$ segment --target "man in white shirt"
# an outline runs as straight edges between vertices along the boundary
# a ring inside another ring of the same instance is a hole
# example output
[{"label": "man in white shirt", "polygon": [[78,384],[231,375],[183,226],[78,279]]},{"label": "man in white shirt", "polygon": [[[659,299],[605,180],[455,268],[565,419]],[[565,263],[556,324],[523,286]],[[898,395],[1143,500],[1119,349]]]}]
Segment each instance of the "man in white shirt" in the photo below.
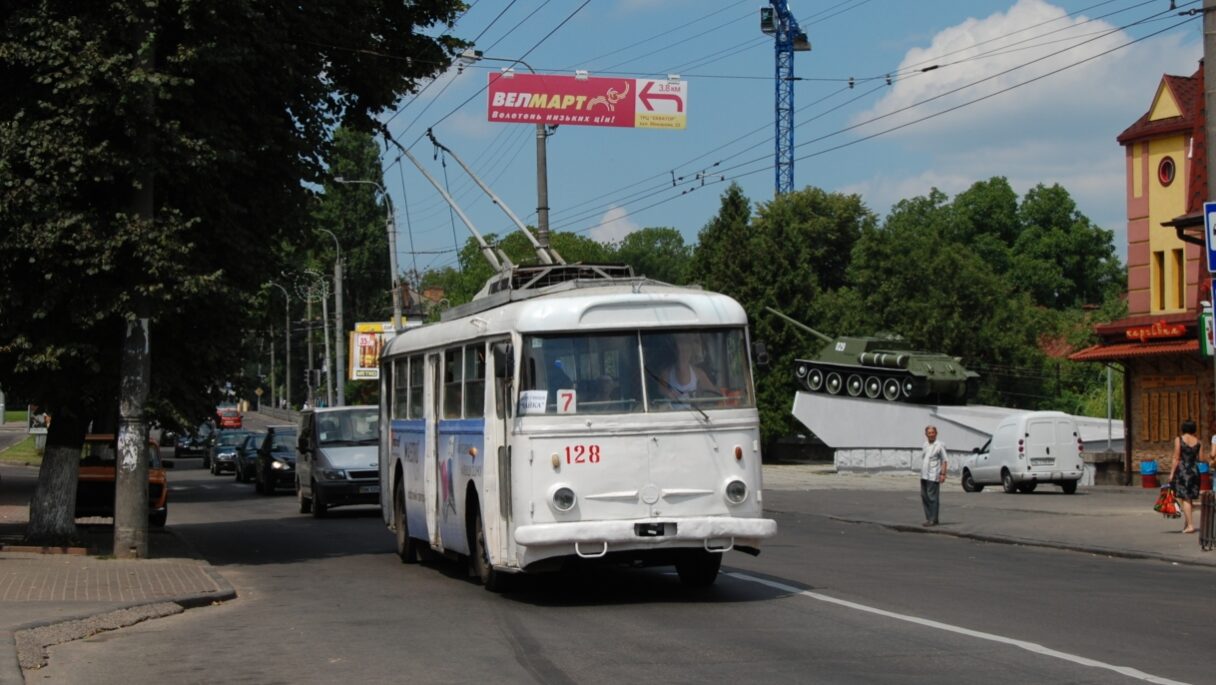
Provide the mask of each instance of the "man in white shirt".
[{"label": "man in white shirt", "polygon": [[940,484],[945,481],[947,469],[946,448],[942,443],[937,441],[937,427],[930,425],[925,428],[926,441],[922,448],[922,461],[920,485],[922,502],[926,520],[922,525],[926,527],[936,526],[939,522],[938,517],[940,498]]}]

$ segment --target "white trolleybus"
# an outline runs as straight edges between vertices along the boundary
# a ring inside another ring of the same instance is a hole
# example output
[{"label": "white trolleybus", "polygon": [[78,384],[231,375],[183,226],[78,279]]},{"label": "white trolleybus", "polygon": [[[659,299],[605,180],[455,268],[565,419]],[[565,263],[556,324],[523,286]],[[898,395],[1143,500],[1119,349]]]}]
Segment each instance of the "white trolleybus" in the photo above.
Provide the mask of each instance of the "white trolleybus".
[{"label": "white trolleybus", "polygon": [[515,268],[494,278],[475,301],[447,311],[441,322],[402,331],[382,351],[381,505],[385,522],[396,534],[398,553],[407,563],[432,550],[468,558],[474,574],[492,591],[501,587],[507,574],[554,570],[573,557],[675,567],[686,586],[705,586],[716,580],[723,554],[731,549],[758,555],[760,542],[776,533],[776,522],[762,517],[759,424],[751,373],[746,315],[739,303],[724,295],[632,277],[629,268],[560,264]]}]

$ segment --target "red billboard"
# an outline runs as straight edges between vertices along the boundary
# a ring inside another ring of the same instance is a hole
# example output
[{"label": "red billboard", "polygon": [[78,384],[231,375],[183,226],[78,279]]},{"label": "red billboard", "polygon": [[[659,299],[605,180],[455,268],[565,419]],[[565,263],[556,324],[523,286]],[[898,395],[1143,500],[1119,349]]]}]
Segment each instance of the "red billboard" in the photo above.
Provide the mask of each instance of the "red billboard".
[{"label": "red billboard", "polygon": [[684,129],[686,124],[687,83],[679,80],[660,80],[507,73],[489,74],[488,99],[488,120],[492,122],[674,129]]}]

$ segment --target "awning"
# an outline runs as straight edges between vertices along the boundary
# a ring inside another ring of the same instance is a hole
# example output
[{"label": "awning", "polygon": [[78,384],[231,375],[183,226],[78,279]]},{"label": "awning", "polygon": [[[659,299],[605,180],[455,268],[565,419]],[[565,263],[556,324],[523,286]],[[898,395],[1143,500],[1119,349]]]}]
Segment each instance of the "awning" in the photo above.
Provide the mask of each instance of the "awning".
[{"label": "awning", "polygon": [[1116,360],[1152,356],[1179,354],[1193,354],[1199,352],[1199,341],[1195,339],[1145,343],[1135,342],[1129,342],[1106,345],[1097,345],[1089,347],[1072,354],[1068,358],[1073,361],[1093,361]]}]

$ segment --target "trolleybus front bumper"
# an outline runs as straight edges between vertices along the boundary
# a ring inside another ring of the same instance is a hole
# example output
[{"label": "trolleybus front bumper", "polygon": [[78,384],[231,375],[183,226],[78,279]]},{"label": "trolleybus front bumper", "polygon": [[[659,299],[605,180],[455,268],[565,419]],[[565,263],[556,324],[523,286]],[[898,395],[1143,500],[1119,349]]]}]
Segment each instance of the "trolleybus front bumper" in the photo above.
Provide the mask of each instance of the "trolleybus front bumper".
[{"label": "trolleybus front bumper", "polygon": [[519,526],[515,531],[514,538],[517,543],[524,546],[589,545],[598,551],[603,544],[604,551],[621,545],[633,548],[646,545],[663,546],[689,546],[693,544],[713,550],[727,550],[737,545],[753,547],[762,539],[773,537],[778,529],[773,519],[725,517],[680,517],[539,524]]}]

